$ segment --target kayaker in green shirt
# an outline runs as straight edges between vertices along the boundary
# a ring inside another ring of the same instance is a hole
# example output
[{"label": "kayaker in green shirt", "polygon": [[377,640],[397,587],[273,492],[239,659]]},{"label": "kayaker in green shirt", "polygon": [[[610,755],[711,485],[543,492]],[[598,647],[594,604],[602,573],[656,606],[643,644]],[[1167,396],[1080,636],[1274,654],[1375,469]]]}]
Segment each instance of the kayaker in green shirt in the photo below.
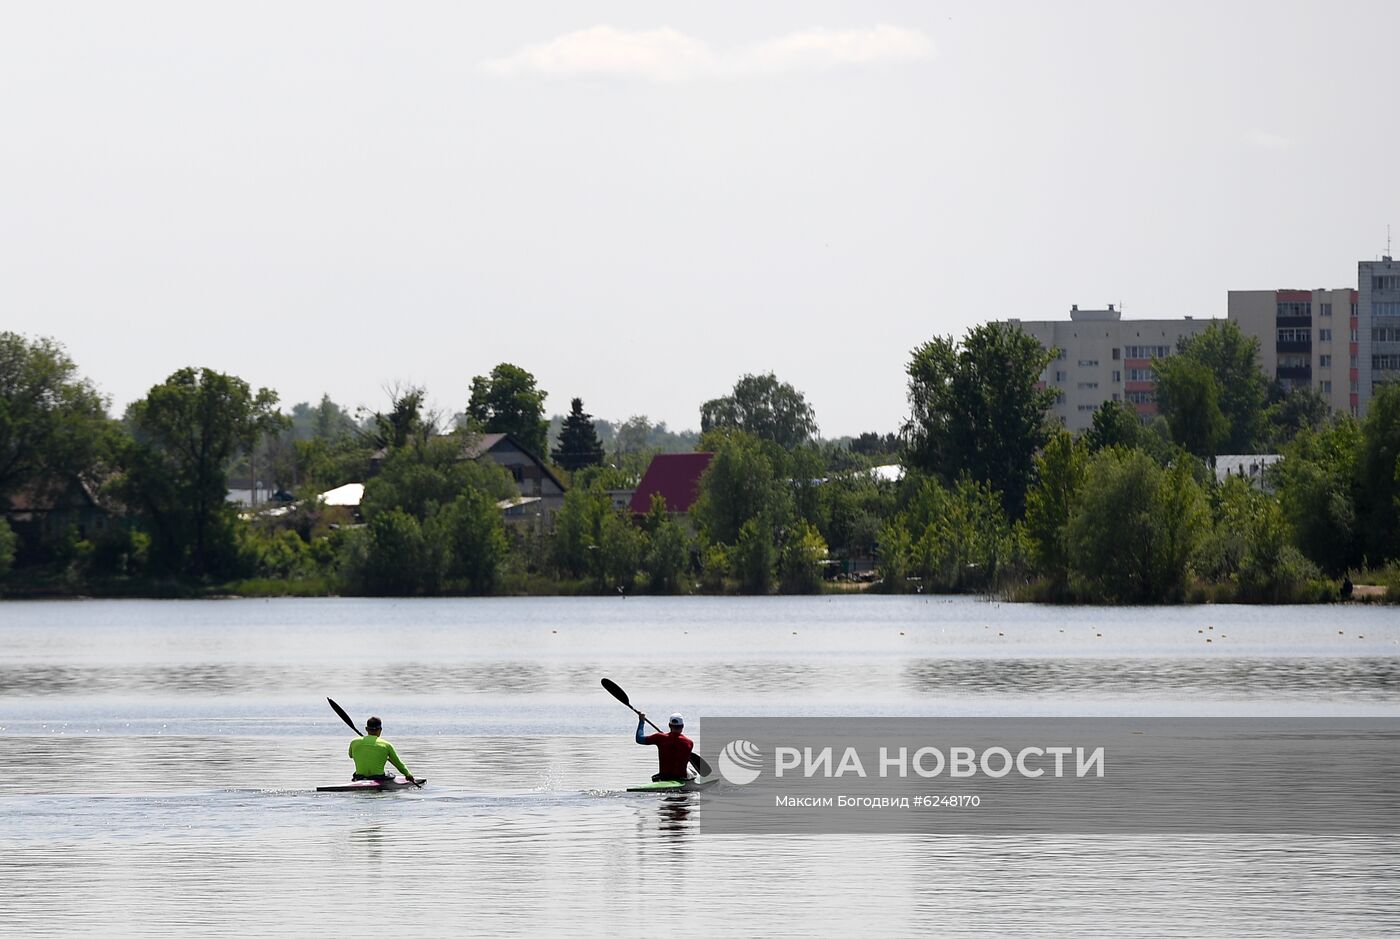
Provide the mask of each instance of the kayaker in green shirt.
[{"label": "kayaker in green shirt", "polygon": [[390,778],[385,772],[385,762],[391,763],[412,783],[416,779],[407,769],[399,757],[393,745],[379,736],[382,730],[382,720],[376,716],[370,716],[365,723],[366,735],[350,742],[348,754],[355,762],[355,770],[352,776],[352,780],[372,780]]}]

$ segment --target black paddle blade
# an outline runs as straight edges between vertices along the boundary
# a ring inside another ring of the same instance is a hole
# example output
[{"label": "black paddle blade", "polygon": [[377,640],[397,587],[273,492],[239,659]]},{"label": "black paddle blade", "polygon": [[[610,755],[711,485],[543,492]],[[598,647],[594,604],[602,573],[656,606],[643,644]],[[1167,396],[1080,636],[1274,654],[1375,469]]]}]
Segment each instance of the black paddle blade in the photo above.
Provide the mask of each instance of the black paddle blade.
[{"label": "black paddle blade", "polygon": [[692,752],[690,756],[690,763],[702,777],[706,777],[712,774],[713,770],[706,760],[697,754]]},{"label": "black paddle blade", "polygon": [[614,682],[607,678],[601,678],[601,685],[614,697],[626,705],[631,706],[629,698],[626,692]]},{"label": "black paddle blade", "polygon": [[334,700],[327,697],[328,703],[338,716],[358,735],[363,736],[363,732],[358,728],[348,714]]}]

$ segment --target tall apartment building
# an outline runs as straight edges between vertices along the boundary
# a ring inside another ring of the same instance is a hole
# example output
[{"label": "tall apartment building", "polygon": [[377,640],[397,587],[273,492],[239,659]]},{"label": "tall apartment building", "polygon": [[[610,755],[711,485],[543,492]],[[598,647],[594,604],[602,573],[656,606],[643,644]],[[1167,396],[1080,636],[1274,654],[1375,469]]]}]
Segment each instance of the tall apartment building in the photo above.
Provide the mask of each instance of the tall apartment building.
[{"label": "tall apartment building", "polygon": [[1376,386],[1400,380],[1400,264],[1387,255],[1376,261],[1362,261],[1358,263],[1358,316],[1353,320],[1352,353],[1359,363],[1358,390],[1361,414],[1365,413]]},{"label": "tall apartment building", "polygon": [[1319,390],[1336,410],[1364,417],[1377,385],[1400,381],[1400,263],[1387,255],[1378,260],[1358,262],[1358,289],[1315,290],[1229,291],[1228,315],[1247,334],[1260,338],[1262,369],[1291,387],[1310,386]]},{"label": "tall apartment building", "polygon": [[1238,324],[1242,332],[1259,340],[1261,370],[1289,388],[1311,387],[1319,391],[1334,409],[1351,414],[1363,413],[1364,403],[1361,398],[1362,373],[1369,374],[1369,369],[1362,366],[1358,346],[1358,291],[1348,288],[1337,289],[1228,291],[1227,317]]},{"label": "tall apartment building", "polygon": [[1188,317],[1176,319],[1124,320],[1111,303],[1106,310],[1082,310],[1073,305],[1069,320],[1039,321],[1007,320],[1007,324],[1019,327],[1046,348],[1059,351],[1042,376],[1045,385],[1062,391],[1052,411],[1071,432],[1090,428],[1093,413],[1104,401],[1126,401],[1133,404],[1141,417],[1156,415],[1155,379],[1150,360],[1175,354],[1178,340],[1203,331],[1213,320]]}]

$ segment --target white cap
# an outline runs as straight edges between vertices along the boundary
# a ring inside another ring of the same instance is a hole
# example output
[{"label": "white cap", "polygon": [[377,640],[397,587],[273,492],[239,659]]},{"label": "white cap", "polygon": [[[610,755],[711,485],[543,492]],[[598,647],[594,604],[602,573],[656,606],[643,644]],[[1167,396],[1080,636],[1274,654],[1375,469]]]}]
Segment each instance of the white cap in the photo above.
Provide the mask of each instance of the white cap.
[{"label": "white cap", "polygon": [[671,715],[668,722],[671,727],[684,727],[684,717],[678,712]]}]

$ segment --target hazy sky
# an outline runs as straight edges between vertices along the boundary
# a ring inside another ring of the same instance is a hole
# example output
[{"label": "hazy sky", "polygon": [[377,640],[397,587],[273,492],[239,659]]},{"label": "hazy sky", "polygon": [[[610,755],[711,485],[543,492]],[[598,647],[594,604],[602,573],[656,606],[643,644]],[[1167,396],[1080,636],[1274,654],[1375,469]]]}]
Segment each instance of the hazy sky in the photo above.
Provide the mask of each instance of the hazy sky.
[{"label": "hazy sky", "polygon": [[1128,316],[1224,315],[1227,289],[1355,286],[1356,261],[1384,251],[1387,222],[1400,227],[1395,66],[1400,4],[1386,3],[474,3],[27,3],[0,4],[0,328],[57,338],[119,409],[180,366],[205,365],[278,390],[286,406],[327,392],[343,405],[383,407],[385,384],[420,383],[446,412],[464,407],[471,377],[507,360],[534,372],[557,413],[576,395],[601,418],[646,414],[677,429],[697,426],[700,402],[727,392],[743,372],[773,371],[808,395],[825,436],[896,428],[905,413],[903,368],[914,345],[993,317],[1066,317],[1069,307],[1122,303]]}]

